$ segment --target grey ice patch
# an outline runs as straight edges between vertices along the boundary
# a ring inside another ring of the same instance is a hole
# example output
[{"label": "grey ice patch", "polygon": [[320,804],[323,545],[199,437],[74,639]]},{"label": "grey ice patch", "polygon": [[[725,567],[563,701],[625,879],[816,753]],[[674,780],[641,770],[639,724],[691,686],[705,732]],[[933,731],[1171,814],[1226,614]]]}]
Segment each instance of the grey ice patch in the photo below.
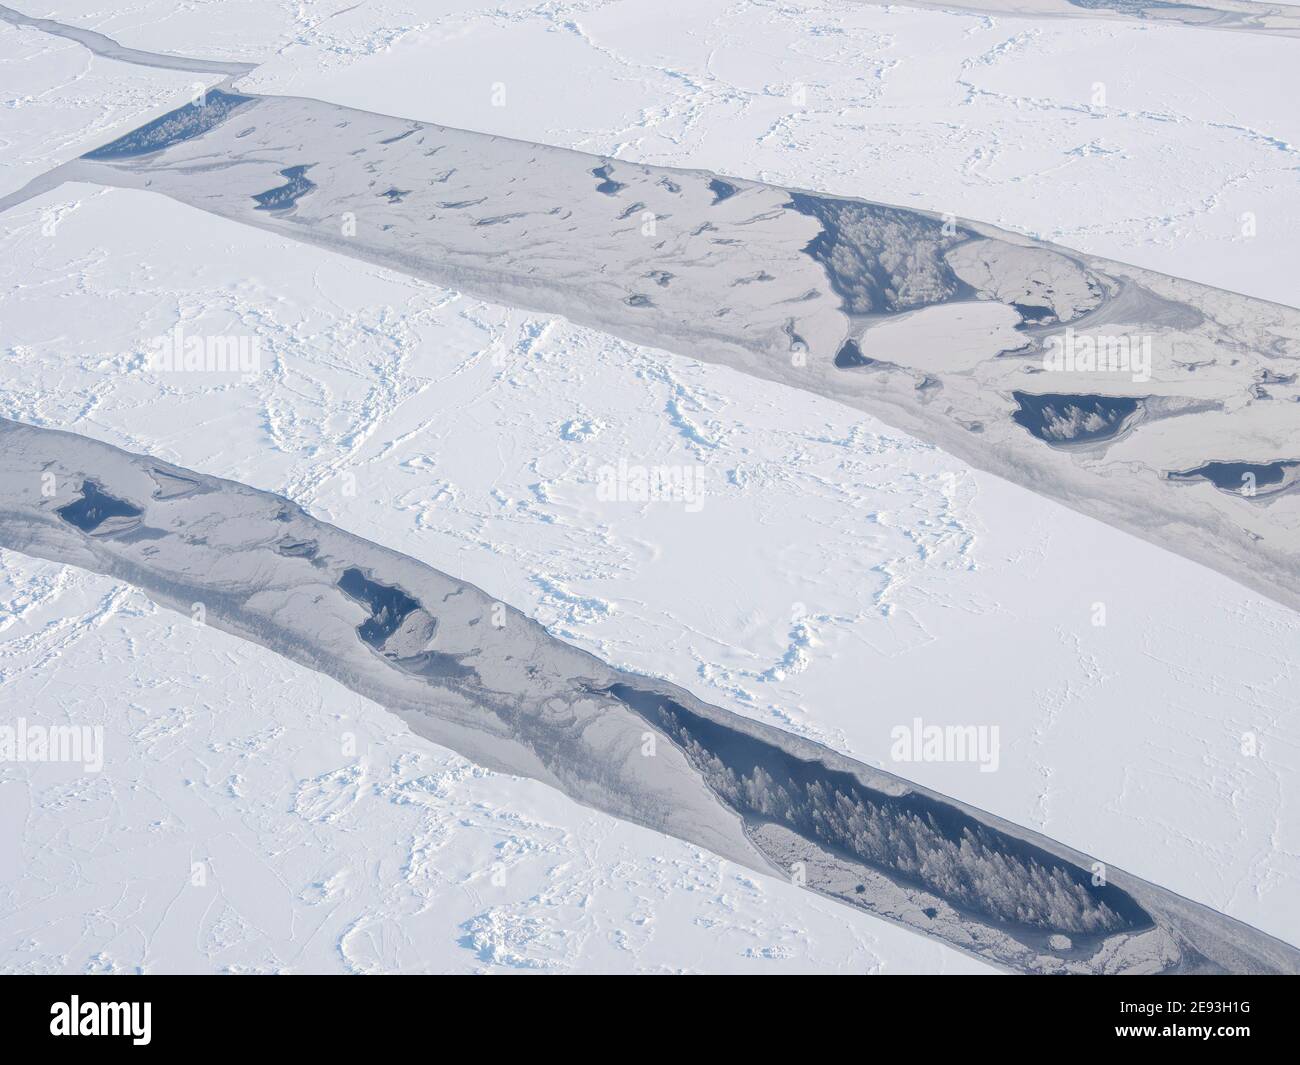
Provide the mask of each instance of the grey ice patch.
[{"label": "grey ice patch", "polygon": [[[0,546],[74,564],[130,582],[164,605],[188,614],[194,602],[205,604],[206,621],[334,678],[401,715],[417,733],[492,768],[540,779],[587,805],[684,839],[757,870],[772,872],[802,863],[806,888],[933,935],[1005,967],[1027,972],[1300,970],[1300,951],[1114,868],[1099,882],[1091,859],[1050,839],[789,734],[700,701],[679,687],[615,669],[565,643],[473,586],[311,518],[286,499],[168,465],[168,476],[206,489],[157,496],[159,462],[70,434],[0,420]],[[80,523],[67,520],[40,490],[42,471],[63,483],[96,485],[87,508],[127,501],[161,536],[145,542],[102,534],[110,518],[88,512]],[[647,758],[646,731],[658,739]]]},{"label": "grey ice patch", "polygon": [[204,60],[129,48],[98,32],[42,18],[31,18],[9,7],[0,5],[0,19],[16,26],[31,28],[77,42],[95,54],[124,63],[164,69],[222,75],[231,77],[249,73],[256,68],[256,64]]},{"label": "grey ice patch", "polygon": [[[1201,492],[1162,492],[1153,517],[1153,486],[1170,483],[1164,473],[1243,453],[1237,440],[1269,443],[1286,455],[1284,418],[1299,397],[1293,385],[1259,379],[1267,364],[1284,381],[1300,358],[1300,312],[1061,248],[980,224],[895,206],[792,190],[703,171],[672,170],[351,110],[319,101],[258,96],[252,122],[219,122],[204,130],[158,130],[124,138],[127,156],[79,159],[57,171],[61,179],[148,189],[229,218],[500,303],[571,320],[634,342],[717,363],[844,402],[965,460],[1218,570],[1287,605],[1300,606],[1299,535],[1281,506],[1242,509]],[[1141,389],[1054,385],[1052,401],[1035,400],[1026,375],[1045,372],[1029,357],[1066,330],[1130,339],[1128,376],[1142,379]],[[936,357],[916,368],[878,361],[856,342],[885,315]],[[944,333],[920,309],[975,302],[999,303],[1017,312],[1014,327]],[[312,159],[310,194],[291,197],[281,172]],[[1150,453],[1136,430],[1159,412],[1179,414],[1146,438],[1166,451]],[[384,223],[341,232],[338,222],[379,208]],[[655,218],[654,232],[636,232],[636,217],[620,218],[633,203]],[[38,181],[0,204],[32,196]],[[718,182],[742,191],[718,200]],[[939,357],[949,346],[958,358],[946,368]],[[256,199],[275,191],[274,209]]]}]

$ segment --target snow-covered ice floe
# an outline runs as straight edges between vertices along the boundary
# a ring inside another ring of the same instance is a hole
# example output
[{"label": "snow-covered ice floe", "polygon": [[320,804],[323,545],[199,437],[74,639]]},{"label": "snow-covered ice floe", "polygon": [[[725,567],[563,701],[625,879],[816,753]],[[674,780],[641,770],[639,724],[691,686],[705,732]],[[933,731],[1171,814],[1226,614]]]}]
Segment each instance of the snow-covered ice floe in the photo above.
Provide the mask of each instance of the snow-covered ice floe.
[{"label": "snow-covered ice floe", "polygon": [[1300,495],[1294,491],[1300,401],[1300,311],[1013,235],[979,223],[861,200],[818,195],[705,172],[656,167],[374,114],[307,99],[252,96],[217,90],[59,168],[58,178],[147,189],[214,213],[515,306],[554,313],[627,339],[729,366],[847,403],[986,469],[1224,573],[1289,606],[1300,607]]},{"label": "snow-covered ice floe", "polygon": [[552,636],[521,613],[468,583],[319,521],[283,498],[70,434],[1,420],[0,433],[0,546],[126,580],[162,603],[322,672],[400,715],[415,732],[495,769],[538,779],[595,808],[700,845],[746,866],[780,875],[1008,968],[1029,972],[1300,972],[1300,951],[1238,922],[1008,822],[779,730],[704,703],[675,685],[615,669]]}]

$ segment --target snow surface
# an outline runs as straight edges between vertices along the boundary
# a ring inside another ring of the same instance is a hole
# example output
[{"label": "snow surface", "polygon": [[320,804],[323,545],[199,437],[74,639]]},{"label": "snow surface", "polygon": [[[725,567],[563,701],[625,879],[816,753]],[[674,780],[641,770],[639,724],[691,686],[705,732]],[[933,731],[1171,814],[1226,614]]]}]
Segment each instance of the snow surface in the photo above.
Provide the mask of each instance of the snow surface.
[{"label": "snow surface", "polygon": [[[673,679],[701,695],[1035,828],[1295,943],[1300,937],[1295,806],[1300,743],[1293,705],[1296,616],[1218,576],[984,474],[833,403],[319,252],[140,193],[69,185],[7,212],[0,271],[6,359],[0,364],[0,414],[73,431],[286,494],[346,528],[466,577],[613,663]],[[7,898],[4,969],[468,968],[977,970],[978,962],[788,886],[580,807],[540,785],[472,768],[334,683],[208,628],[201,634],[115,582],[3,552],[0,633],[5,715],[103,720],[116,740],[98,778],[31,764],[0,768]],[[214,58],[270,60],[246,85],[653,162],[697,166],[972,216],[1208,283],[1296,304],[1294,43],[1242,33],[962,15],[836,3],[747,13],[728,5],[495,6],[342,13],[250,3],[93,20],[124,44]],[[0,116],[4,191],[184,100],[194,77],[91,59],[79,46],[0,26],[24,79]],[[263,341],[264,371],[251,381],[171,378],[144,369],[146,346],[181,319],[192,333],[250,333]],[[889,730],[922,707],[927,718],[1000,723],[1001,767],[887,762]],[[705,469],[704,508],[600,500],[595,471],[618,460]],[[363,757],[339,754],[343,727],[361,734]],[[211,863],[210,889],[190,887],[192,862]],[[1107,106],[1088,103],[1094,81],[1107,85]],[[1245,210],[1260,220],[1256,237],[1240,234]],[[494,82],[505,81],[508,106],[491,106]],[[1242,755],[1243,733],[1260,737],[1259,755]]]},{"label": "snow surface", "polygon": [[578,970],[666,972],[988,972],[983,965],[940,945],[660,835],[579,806],[541,784],[487,772],[410,734],[392,715],[320,675],[214,629],[200,630],[110,579],[0,551],[0,601],[6,606],[0,661],[6,691],[32,719],[92,721],[106,728],[108,758],[103,772],[91,777],[65,765],[0,774],[0,873],[6,898],[0,948],[6,972],[558,972]]}]

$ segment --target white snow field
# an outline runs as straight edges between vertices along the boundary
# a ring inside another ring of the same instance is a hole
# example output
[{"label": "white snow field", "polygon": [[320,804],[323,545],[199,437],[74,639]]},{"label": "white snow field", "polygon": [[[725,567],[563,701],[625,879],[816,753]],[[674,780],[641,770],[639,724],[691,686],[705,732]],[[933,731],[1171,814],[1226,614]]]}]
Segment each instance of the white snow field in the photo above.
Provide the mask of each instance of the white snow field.
[{"label": "white snow field", "polygon": [[[76,184],[46,190],[4,212],[0,246],[0,416],[77,433],[287,496],[323,520],[469,580],[613,665],[663,677],[720,706],[788,730],[1045,834],[1292,943],[1300,942],[1296,614],[1210,571],[995,478],[837,403],[534,313],[515,310],[220,219],[147,192]],[[946,946],[580,805],[535,782],[483,770],[411,733],[384,709],[268,651],[175,615],[114,580],[0,551],[0,693],[6,718],[105,726],[104,770],[35,763],[0,764],[0,968],[6,971],[994,971]],[[1293,39],[1221,28],[1005,17],[852,4],[649,4],[206,5],[176,13],[157,3],[105,18],[94,4],[28,5],[22,12],[90,26],[131,47],[264,65],[236,88],[303,96],[659,164],[690,166],[974,217],[1128,262],[1295,306],[1300,218],[1293,212],[1300,138]],[[80,45],[0,24],[0,44],[23,80],[0,117],[0,195],[177,104],[218,78],[94,59]],[[999,766],[891,759],[891,729],[924,721],[999,726]],[[257,340],[254,373],[158,373],[147,354],[179,325],[185,335]],[[619,467],[668,467],[703,491],[693,498],[640,503],[604,489]]]}]

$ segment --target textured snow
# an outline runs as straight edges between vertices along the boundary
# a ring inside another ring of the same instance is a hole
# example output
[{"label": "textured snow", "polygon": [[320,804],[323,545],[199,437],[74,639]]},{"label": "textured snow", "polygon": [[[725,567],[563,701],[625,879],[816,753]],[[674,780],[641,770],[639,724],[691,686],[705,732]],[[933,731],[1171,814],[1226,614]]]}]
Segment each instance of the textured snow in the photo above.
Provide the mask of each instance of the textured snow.
[{"label": "textured snow", "polygon": [[[1189,564],[1066,512],[820,400],[643,349],[556,321],[549,323],[295,246],[136,192],[88,194],[47,264],[49,284],[100,296],[105,310],[81,339],[65,331],[64,350],[84,352],[74,360],[37,357],[34,341],[49,324],[13,299],[16,359],[4,383],[11,413],[44,425],[77,422],[83,433],[257,485],[290,485],[290,496],[348,528],[460,574],[613,662],[674,679],[713,699],[1032,826],[1285,937],[1291,927],[1283,900],[1297,872],[1278,840],[1288,786],[1287,643],[1295,638],[1294,617]],[[262,338],[269,371],[245,382],[151,374],[136,347],[182,305],[190,332],[232,332],[248,321]],[[999,773],[934,763],[888,764],[888,733],[917,707],[961,707],[951,719],[1000,721],[1005,748]],[[594,471],[621,456],[650,464],[700,464],[710,487],[703,510],[599,500]],[[77,274],[78,240],[102,244],[96,225],[115,228],[133,211],[176,218],[156,228],[137,223],[103,266]],[[118,291],[113,279],[166,251],[155,234],[185,230],[203,248]],[[1233,632],[1247,618],[1260,645],[1243,659]],[[574,417],[606,424],[596,437],[565,438]],[[1261,733],[1263,758],[1241,757],[1241,733]],[[1155,693],[1159,708],[1135,717],[1132,691]],[[1091,626],[1095,602],[1107,604],[1107,626]],[[1090,765],[1085,787],[1071,766]],[[246,262],[266,272],[250,284]]]},{"label": "textured snow", "polygon": [[617,970],[656,972],[989,971],[975,960],[770,877],[761,877],[692,847],[579,806],[543,785],[487,772],[409,733],[392,715],[320,675],[214,629],[199,629],[111,580],[0,550],[0,672],[6,693],[34,719],[93,721],[106,729],[109,755],[103,772],[91,778],[68,766],[7,766],[0,775],[0,872],[4,893],[0,962],[5,972],[436,972]]},{"label": "textured snow", "polygon": [[[6,415],[68,429],[288,494],[349,529],[463,575],[615,663],[673,678],[708,698],[887,767],[888,731],[920,704],[1002,723],[1002,769],[908,764],[905,775],[1061,839],[1296,942],[1294,615],[1215,575],[1025,493],[828,402],[296,246],[139,193],[68,186],[5,214],[0,405]],[[114,582],[5,553],[0,633],[5,702],[49,719],[92,705],[120,739],[99,779],[34,765],[3,768],[4,870],[31,870],[5,926],[4,968],[597,969],[969,969],[970,959],[637,828],[597,816],[538,785],[473,769],[331,682],[212,630],[194,631]],[[398,6],[374,12],[250,3],[180,9],[160,4],[87,20],[127,45],[270,64],[245,84],[658,163],[696,166],[975,216],[1136,264],[1296,304],[1295,69],[1288,40],[1187,29],[1151,63],[1153,32],[1117,21],[1062,23],[838,4],[767,7],[760,18],[719,5]],[[1,27],[33,55],[2,114],[4,191],[182,101],[193,78],[91,59],[75,45]],[[145,346],[180,319],[194,332],[257,334],[267,362],[254,381],[170,379],[143,369]],[[704,467],[710,491],[702,512],[598,499],[595,470],[617,459]],[[194,860],[225,873],[207,893],[188,884]],[[340,732],[355,721],[366,759],[340,755]],[[1259,757],[1241,755],[1245,732],[1261,737]],[[1089,103],[1094,81],[1108,86],[1107,105]],[[1243,211],[1258,217],[1257,235],[1242,236]],[[492,107],[494,83],[505,82],[508,106]]]}]

